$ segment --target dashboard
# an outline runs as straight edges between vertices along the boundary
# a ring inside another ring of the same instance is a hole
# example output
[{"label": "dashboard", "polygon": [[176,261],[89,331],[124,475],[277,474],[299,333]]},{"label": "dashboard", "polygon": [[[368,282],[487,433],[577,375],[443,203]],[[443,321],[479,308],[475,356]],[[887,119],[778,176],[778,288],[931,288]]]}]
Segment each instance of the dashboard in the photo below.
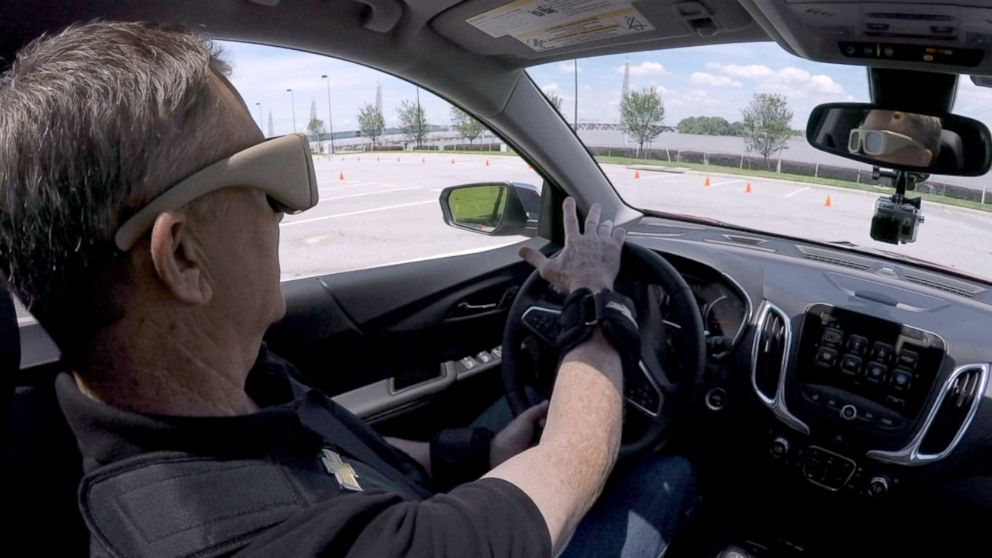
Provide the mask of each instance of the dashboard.
[{"label": "dashboard", "polygon": [[646,217],[630,231],[630,238],[664,255],[687,280],[703,316],[709,351],[705,406],[714,415],[725,411],[727,401],[737,402],[736,423],[747,423],[756,459],[763,459],[782,470],[782,478],[848,497],[877,499],[911,491],[916,483],[947,476],[992,447],[992,406],[988,394],[992,345],[986,337],[992,322],[992,290],[983,283],[886,259],[793,240]]}]

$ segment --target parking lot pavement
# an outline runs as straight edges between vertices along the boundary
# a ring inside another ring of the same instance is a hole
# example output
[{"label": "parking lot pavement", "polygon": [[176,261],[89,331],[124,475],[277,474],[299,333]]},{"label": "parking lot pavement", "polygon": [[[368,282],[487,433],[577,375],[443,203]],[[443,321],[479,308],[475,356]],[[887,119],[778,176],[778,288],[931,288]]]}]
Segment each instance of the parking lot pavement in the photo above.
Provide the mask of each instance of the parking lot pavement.
[{"label": "parking lot pavement", "polygon": [[541,179],[521,158],[497,155],[479,155],[394,153],[390,154],[355,154],[316,157],[314,162],[320,189],[320,203],[307,212],[285,218],[281,227],[280,257],[284,279],[358,269],[398,262],[477,251],[521,241],[524,237],[490,237],[451,228],[444,224],[439,199],[441,189],[451,185],[510,180],[540,185]]},{"label": "parking lot pavement", "polygon": [[[281,226],[280,256],[283,280],[483,250],[520,241],[523,237],[490,237],[448,227],[443,222],[439,201],[440,191],[446,186],[491,181],[517,181],[541,185],[540,177],[519,157],[500,155],[386,153],[319,156],[314,159],[320,191],[320,204],[303,214],[286,216]],[[710,176],[711,187],[704,187],[706,175],[693,172],[682,174],[641,170],[639,180],[633,170],[620,165],[602,165],[605,172],[626,202],[633,206],[705,217],[747,227],[814,239],[846,241],[951,265],[967,273],[992,278],[992,214],[924,202],[925,219],[915,244],[896,246],[870,241],[868,232],[875,199],[887,191],[874,193],[742,176]],[[832,206],[824,205],[829,194]]]},{"label": "parking lot pavement", "polygon": [[605,171],[624,199],[632,206],[705,217],[745,227],[793,236],[828,241],[851,242],[860,246],[901,254],[960,270],[965,273],[992,279],[992,213],[923,201],[924,221],[919,229],[916,242],[899,246],[872,241],[868,235],[876,198],[893,193],[891,188],[879,188],[877,193],[803,183],[736,176],[710,176],[711,187],[705,187],[706,174],[691,172],[680,174],[640,171],[641,179],[635,178],[635,171],[616,165],[604,165]]}]

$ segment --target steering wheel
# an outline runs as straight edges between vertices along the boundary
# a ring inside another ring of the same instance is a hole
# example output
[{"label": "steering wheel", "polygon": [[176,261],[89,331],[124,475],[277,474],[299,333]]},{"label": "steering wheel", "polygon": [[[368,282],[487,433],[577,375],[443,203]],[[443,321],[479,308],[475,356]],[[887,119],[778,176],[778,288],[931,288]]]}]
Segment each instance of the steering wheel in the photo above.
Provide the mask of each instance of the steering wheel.
[{"label": "steering wheel", "polygon": [[[615,283],[617,289],[635,302],[642,344],[640,370],[624,370],[624,392],[626,416],[619,458],[627,459],[648,450],[662,447],[671,439],[698,399],[705,366],[705,341],[702,317],[690,288],[674,267],[657,253],[635,244],[624,243],[620,273]],[[564,294],[547,283],[536,269],[523,284],[510,310],[504,332],[502,350],[502,376],[505,392],[514,417],[544,398],[549,398],[560,358],[554,346]],[[644,420],[630,421],[632,413],[640,415]]]}]

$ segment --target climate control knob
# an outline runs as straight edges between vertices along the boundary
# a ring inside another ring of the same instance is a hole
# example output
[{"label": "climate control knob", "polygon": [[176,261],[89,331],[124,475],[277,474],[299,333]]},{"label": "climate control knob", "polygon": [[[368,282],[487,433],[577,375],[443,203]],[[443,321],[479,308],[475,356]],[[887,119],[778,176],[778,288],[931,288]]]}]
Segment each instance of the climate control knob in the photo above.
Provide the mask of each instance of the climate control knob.
[{"label": "climate control knob", "polygon": [[868,495],[877,498],[885,496],[888,492],[890,488],[889,479],[883,475],[876,475],[869,480],[867,487],[867,491]]}]

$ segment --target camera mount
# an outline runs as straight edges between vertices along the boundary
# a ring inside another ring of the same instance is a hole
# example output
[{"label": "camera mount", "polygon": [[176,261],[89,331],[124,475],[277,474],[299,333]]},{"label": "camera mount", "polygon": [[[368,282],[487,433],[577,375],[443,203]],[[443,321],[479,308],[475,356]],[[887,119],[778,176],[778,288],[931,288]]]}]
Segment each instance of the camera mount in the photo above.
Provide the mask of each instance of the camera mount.
[{"label": "camera mount", "polygon": [[915,242],[918,226],[925,221],[921,209],[922,197],[910,198],[905,192],[915,190],[917,184],[928,178],[928,174],[918,173],[899,170],[887,171],[875,165],[872,176],[875,181],[885,178],[890,180],[896,191],[893,195],[880,197],[876,201],[870,232],[871,239],[892,244]]}]

